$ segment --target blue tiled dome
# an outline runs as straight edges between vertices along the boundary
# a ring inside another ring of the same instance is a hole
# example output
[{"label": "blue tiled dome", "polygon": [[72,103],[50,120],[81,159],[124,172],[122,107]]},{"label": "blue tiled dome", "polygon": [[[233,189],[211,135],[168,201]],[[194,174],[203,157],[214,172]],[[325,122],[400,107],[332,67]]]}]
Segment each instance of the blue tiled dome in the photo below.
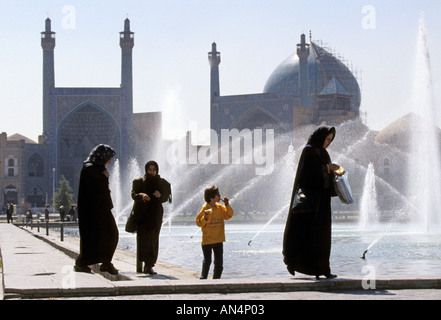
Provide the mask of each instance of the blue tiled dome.
[{"label": "blue tiled dome", "polygon": [[[359,110],[361,99],[360,89],[357,81],[355,77],[345,64],[330,53],[311,41],[310,49],[311,48],[308,60],[309,89],[311,97],[311,107],[317,107],[316,97],[327,87],[330,81],[336,82],[340,86],[342,91],[344,91],[351,96],[351,111],[354,111],[356,115],[359,115]],[[285,93],[300,92],[299,75],[300,66],[299,59],[296,53],[293,53],[275,69],[266,82],[263,93],[268,93],[272,92]]]}]

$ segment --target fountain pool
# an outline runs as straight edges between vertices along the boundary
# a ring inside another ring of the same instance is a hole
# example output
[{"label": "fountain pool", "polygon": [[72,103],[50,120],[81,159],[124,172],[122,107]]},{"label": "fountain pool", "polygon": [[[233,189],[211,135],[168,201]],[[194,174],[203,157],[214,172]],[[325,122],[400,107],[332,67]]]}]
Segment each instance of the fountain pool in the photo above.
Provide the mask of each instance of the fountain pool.
[{"label": "fountain pool", "polygon": [[[373,267],[377,276],[383,275],[409,277],[438,275],[441,269],[441,232],[429,233],[423,230],[419,232],[398,224],[383,224],[381,228],[369,229],[360,229],[357,225],[343,224],[333,224],[331,263],[332,272],[337,274],[340,278],[365,275],[365,266]],[[226,222],[226,241],[224,245],[224,267],[223,278],[248,278],[285,277],[289,275],[283,262],[283,258],[281,253],[284,224],[275,224],[269,225],[262,231],[262,224],[236,224]],[[161,231],[160,240],[159,260],[191,269],[199,272],[203,258],[200,244],[201,234],[196,226],[175,226]],[[121,227],[118,248],[135,253],[136,247],[136,235],[125,233]],[[372,243],[365,260],[361,259],[362,252]],[[260,230],[259,236],[255,238],[249,247],[248,242]],[[381,236],[381,241],[373,242]],[[297,277],[306,277],[298,273]]]}]

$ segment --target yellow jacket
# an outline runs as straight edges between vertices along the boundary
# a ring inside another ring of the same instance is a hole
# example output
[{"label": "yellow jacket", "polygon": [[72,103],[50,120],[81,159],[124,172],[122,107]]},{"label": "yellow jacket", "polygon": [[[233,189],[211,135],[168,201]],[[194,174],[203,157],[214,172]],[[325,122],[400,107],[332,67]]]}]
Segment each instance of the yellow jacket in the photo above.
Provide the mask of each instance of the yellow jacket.
[{"label": "yellow jacket", "polygon": [[[195,220],[198,226],[201,227],[202,233],[202,240],[201,244],[204,245],[225,242],[225,237],[224,220],[229,220],[233,215],[234,211],[230,205],[224,206],[220,204],[216,203],[216,207],[213,207],[206,202],[202,207],[200,211]],[[212,212],[205,214],[205,210],[208,210],[212,208]]]}]

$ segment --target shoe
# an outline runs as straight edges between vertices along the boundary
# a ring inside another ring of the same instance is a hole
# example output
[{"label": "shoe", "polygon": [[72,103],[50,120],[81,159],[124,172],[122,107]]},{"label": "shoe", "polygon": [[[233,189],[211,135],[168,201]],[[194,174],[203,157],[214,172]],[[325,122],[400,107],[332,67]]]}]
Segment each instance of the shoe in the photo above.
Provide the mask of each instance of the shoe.
[{"label": "shoe", "polygon": [[114,267],[112,263],[107,263],[109,264],[101,264],[100,269],[100,271],[105,272],[107,272],[111,274],[112,275],[116,275],[118,274],[118,270]]},{"label": "shoe", "polygon": [[295,271],[293,267],[288,265],[287,268],[288,272],[292,275],[295,276]]},{"label": "shoe", "polygon": [[74,271],[76,272],[91,273],[91,268],[87,266],[82,266],[74,265]]},{"label": "shoe", "polygon": [[145,266],[143,272],[143,273],[151,275],[155,275],[158,273],[154,271],[152,267]]}]

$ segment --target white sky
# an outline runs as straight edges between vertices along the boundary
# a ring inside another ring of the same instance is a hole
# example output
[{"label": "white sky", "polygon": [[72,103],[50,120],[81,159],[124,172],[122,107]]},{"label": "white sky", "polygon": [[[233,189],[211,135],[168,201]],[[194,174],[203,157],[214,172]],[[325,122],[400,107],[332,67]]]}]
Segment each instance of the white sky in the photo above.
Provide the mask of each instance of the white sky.
[{"label": "white sky", "polygon": [[61,0],[0,0],[0,22],[1,32],[0,69],[1,93],[0,132],[20,133],[36,141],[42,130],[42,52],[39,33],[44,30],[44,21],[49,16],[52,21],[52,28],[56,33],[55,62],[55,86],[60,87],[119,87],[120,81],[121,51],[119,45],[119,35],[126,17],[131,20],[131,29],[135,32],[134,63],[134,112],[163,111],[163,133],[165,138],[173,138],[183,134],[195,120],[199,129],[209,128],[209,67],[207,55],[214,40],[221,54],[220,77],[221,95],[261,93],[268,77],[283,60],[295,51],[301,33],[312,31],[313,41],[322,40],[362,72],[362,111],[367,111],[367,125],[373,129],[378,130],[409,112],[414,84],[416,50],[419,17],[424,11],[432,66],[432,75],[436,106],[441,107],[441,0],[314,0],[308,1],[286,0],[119,0]]}]

